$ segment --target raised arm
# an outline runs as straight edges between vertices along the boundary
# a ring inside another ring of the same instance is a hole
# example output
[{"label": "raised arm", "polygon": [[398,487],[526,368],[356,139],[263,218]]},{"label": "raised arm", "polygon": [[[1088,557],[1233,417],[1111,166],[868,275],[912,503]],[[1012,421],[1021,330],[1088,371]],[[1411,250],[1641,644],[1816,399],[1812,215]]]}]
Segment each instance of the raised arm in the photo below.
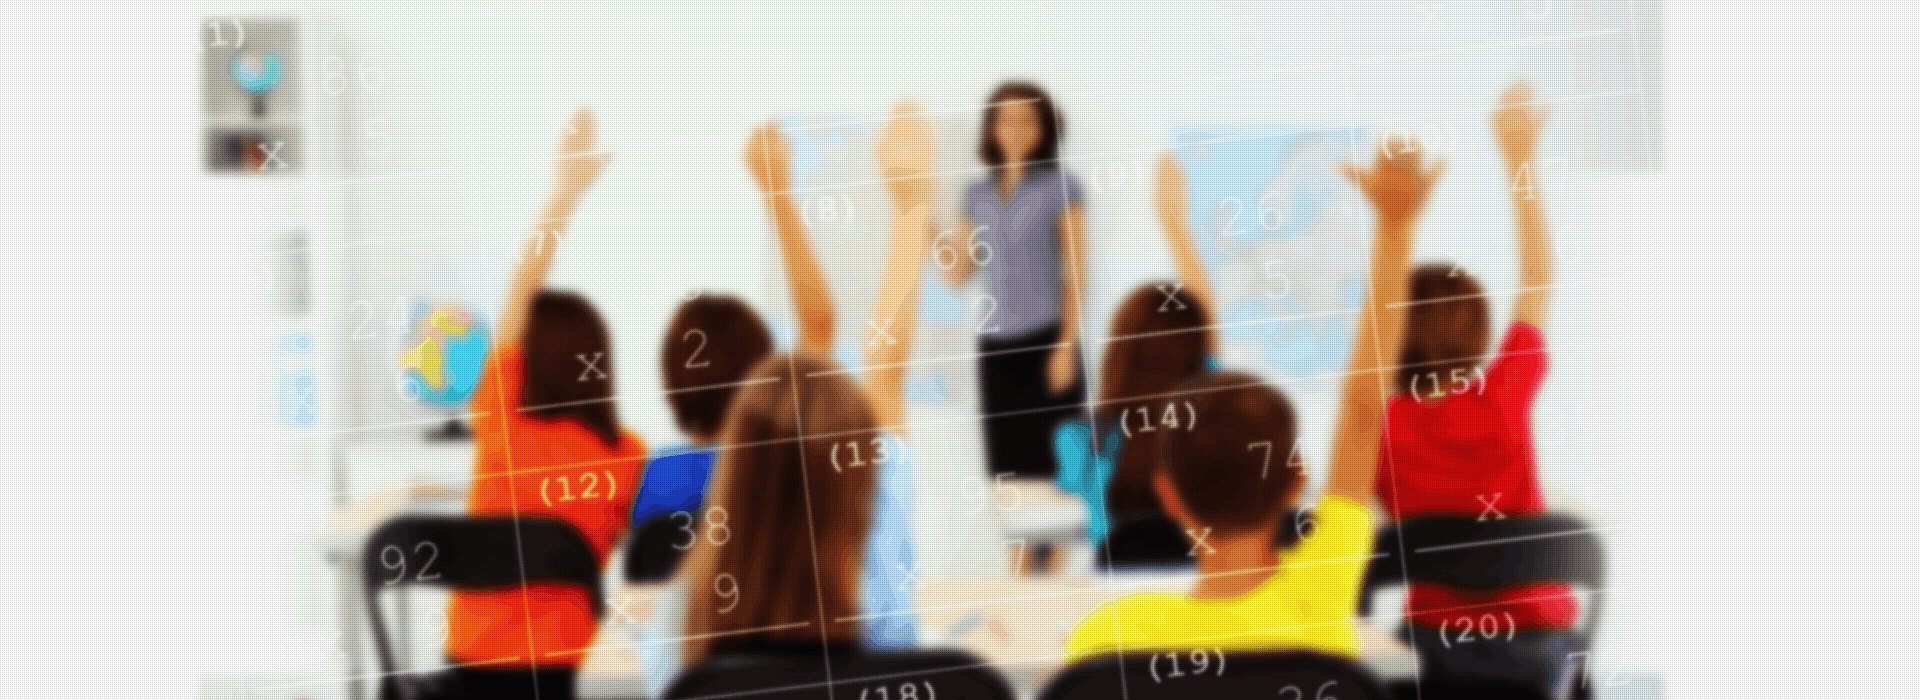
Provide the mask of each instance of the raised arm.
[{"label": "raised arm", "polygon": [[897,105],[876,149],[876,162],[893,204],[889,249],[876,303],[869,323],[871,328],[887,329],[866,344],[865,388],[880,424],[905,433],[904,386],[906,369],[902,364],[910,355],[917,324],[920,278],[928,242],[925,233],[929,224],[933,190],[934,127],[918,103],[908,100]]},{"label": "raised arm", "polygon": [[1387,387],[1400,354],[1408,281],[1406,273],[1417,219],[1433,186],[1445,168],[1443,163],[1423,166],[1423,152],[1397,152],[1391,159],[1376,155],[1376,164],[1369,172],[1347,163],[1346,173],[1360,188],[1375,208],[1376,222],[1367,301],[1361,309],[1348,373],[1343,384],[1342,401],[1335,429],[1328,492],[1365,504],[1371,499],[1386,398],[1393,392]]},{"label": "raised arm", "polygon": [[1085,248],[1086,233],[1084,208],[1077,203],[1063,210],[1056,224],[1061,256],[1060,328],[1055,347],[1049,357],[1047,369],[1048,388],[1052,394],[1060,394],[1069,389],[1077,376],[1079,327],[1087,271]]},{"label": "raised arm", "polygon": [[[1156,214],[1173,257],[1182,287],[1191,293],[1213,315],[1220,311],[1214,304],[1209,281],[1188,225],[1187,188],[1183,170],[1178,161],[1171,153],[1163,153],[1157,163],[1154,196]],[[1213,342],[1213,333],[1209,330],[1209,344]]]},{"label": "raised arm", "polygon": [[1533,159],[1539,133],[1549,114],[1548,106],[1532,104],[1535,98],[1531,84],[1519,80],[1505,95],[1493,115],[1492,122],[1507,171],[1507,179],[1516,210],[1516,232],[1521,271],[1521,289],[1516,297],[1513,318],[1514,322],[1526,322],[1544,332],[1553,281],[1553,255],[1543,208],[1541,174]]},{"label": "raised arm", "polygon": [[835,323],[835,311],[826,276],[813,249],[805,223],[790,194],[790,146],[776,125],[769,123],[756,129],[747,142],[744,157],[745,165],[759,188],[773,226],[785,267],[785,274],[798,318],[799,331],[798,350],[823,357],[831,356]]},{"label": "raised arm", "polygon": [[497,329],[499,342],[521,345],[533,300],[542,287],[579,200],[611,160],[612,155],[596,143],[596,124],[592,111],[582,106],[573,113],[562,135],[557,157],[555,180],[543,210],[526,239],[521,242],[517,265],[511,279],[507,297]]}]

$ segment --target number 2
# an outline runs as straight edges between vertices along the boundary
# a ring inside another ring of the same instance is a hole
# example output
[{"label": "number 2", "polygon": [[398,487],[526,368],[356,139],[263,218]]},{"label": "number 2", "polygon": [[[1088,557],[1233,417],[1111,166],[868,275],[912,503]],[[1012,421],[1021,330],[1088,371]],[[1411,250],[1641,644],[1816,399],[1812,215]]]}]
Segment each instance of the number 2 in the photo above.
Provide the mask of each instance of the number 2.
[{"label": "number 2", "polygon": [[688,358],[685,364],[685,368],[692,369],[703,368],[709,366],[710,361],[706,360],[702,360],[696,363],[695,360],[703,349],[707,343],[707,336],[702,329],[691,329],[685,334],[683,334],[683,341],[695,334],[699,335],[699,344]]}]

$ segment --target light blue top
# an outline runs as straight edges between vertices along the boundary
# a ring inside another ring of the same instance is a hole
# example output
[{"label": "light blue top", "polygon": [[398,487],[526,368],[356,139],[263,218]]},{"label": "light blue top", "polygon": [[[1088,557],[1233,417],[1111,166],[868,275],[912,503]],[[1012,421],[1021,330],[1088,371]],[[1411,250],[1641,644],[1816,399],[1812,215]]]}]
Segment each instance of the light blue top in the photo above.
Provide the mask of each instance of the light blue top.
[{"label": "light blue top", "polygon": [[[862,613],[869,616],[862,625],[862,643],[868,649],[898,649],[918,646],[914,577],[920,577],[911,529],[913,478],[910,450],[895,450],[880,471],[875,515],[865,547],[860,590]],[[681,669],[681,641],[687,602],[685,583],[676,578],[656,603],[654,611],[640,631],[636,643],[650,696],[661,696]],[[885,439],[896,444],[903,444],[896,436],[886,434]]]},{"label": "light blue top", "polygon": [[[1057,222],[1064,211],[1084,198],[1079,181],[1052,164],[1038,164],[1028,169],[1011,197],[1001,200],[994,175],[975,183],[966,190],[963,208],[979,233],[976,239],[987,244],[973,261],[986,263],[981,268],[986,294],[993,299],[990,314],[979,321],[982,335],[990,337],[1015,337],[1058,322],[1060,313],[1060,290],[1063,280]],[[960,255],[974,255],[973,240],[961,240],[954,245]],[[972,232],[957,232],[961,237],[972,236]]]}]

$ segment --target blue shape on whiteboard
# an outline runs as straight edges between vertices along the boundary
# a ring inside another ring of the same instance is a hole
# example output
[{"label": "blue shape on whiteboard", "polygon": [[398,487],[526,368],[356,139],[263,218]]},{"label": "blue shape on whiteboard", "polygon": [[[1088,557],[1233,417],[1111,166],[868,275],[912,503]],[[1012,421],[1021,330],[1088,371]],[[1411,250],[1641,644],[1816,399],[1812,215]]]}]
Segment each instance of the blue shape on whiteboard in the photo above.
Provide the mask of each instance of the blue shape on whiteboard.
[{"label": "blue shape on whiteboard", "polygon": [[278,346],[281,351],[301,355],[310,354],[314,348],[314,341],[311,333],[303,331],[283,336],[280,340]]},{"label": "blue shape on whiteboard", "polygon": [[262,95],[274,89],[282,79],[283,69],[282,61],[276,52],[268,51],[242,50],[235,53],[229,63],[230,73],[241,88],[254,95]]},{"label": "blue shape on whiteboard", "polygon": [[909,383],[906,391],[908,401],[912,403],[931,405],[945,405],[950,400],[945,375],[936,373],[922,380]]},{"label": "blue shape on whiteboard", "polygon": [[[931,324],[960,325],[968,323],[969,314],[966,302],[945,284],[923,282],[919,314],[924,321]],[[930,277],[937,275],[938,271],[923,271],[923,276]]]},{"label": "blue shape on whiteboard", "polygon": [[313,427],[317,422],[317,383],[313,370],[302,370],[281,375],[279,382],[279,420],[289,427],[304,428]]},{"label": "blue shape on whiteboard", "polygon": [[805,120],[797,116],[787,116],[781,122],[791,149],[792,182],[797,186],[805,186],[809,176],[827,166],[825,150],[830,147],[843,147],[847,142],[848,132],[858,133],[864,130],[863,126],[856,123],[841,127],[831,127],[822,136],[817,136],[805,127]]}]

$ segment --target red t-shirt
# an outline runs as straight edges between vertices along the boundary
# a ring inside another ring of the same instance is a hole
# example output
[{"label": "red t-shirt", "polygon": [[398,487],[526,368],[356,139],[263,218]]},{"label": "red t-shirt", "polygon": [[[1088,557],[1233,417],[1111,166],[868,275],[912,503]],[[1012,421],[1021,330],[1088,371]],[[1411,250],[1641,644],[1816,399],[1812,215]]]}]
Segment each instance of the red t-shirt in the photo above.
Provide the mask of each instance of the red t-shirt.
[{"label": "red t-shirt", "polygon": [[[627,526],[645,452],[644,443],[624,430],[617,445],[609,446],[597,432],[571,419],[546,420],[520,410],[525,356],[517,346],[498,347],[487,361],[473,399],[476,462],[467,511],[475,515],[551,516],[566,520],[583,534],[603,567],[611,547]],[[539,583],[516,589],[454,592],[448,611],[448,654],[455,663],[503,666],[578,666],[598,627],[586,590],[571,585]]]},{"label": "red t-shirt", "polygon": [[[1413,390],[1423,398],[1445,391],[1445,398],[1425,404],[1407,392],[1395,395],[1388,405],[1375,486],[1376,496],[1394,520],[1429,514],[1474,515],[1490,518],[1539,514],[1545,509],[1537,478],[1531,426],[1531,407],[1549,367],[1541,331],[1528,323],[1511,324],[1499,351],[1483,372],[1462,373],[1459,377],[1422,374]],[[1548,582],[1495,591],[1462,591],[1427,585],[1414,586],[1408,596],[1409,617],[1431,627],[1462,616],[1511,613],[1516,626],[1523,629],[1569,629],[1578,621],[1578,606],[1568,585]]]}]

